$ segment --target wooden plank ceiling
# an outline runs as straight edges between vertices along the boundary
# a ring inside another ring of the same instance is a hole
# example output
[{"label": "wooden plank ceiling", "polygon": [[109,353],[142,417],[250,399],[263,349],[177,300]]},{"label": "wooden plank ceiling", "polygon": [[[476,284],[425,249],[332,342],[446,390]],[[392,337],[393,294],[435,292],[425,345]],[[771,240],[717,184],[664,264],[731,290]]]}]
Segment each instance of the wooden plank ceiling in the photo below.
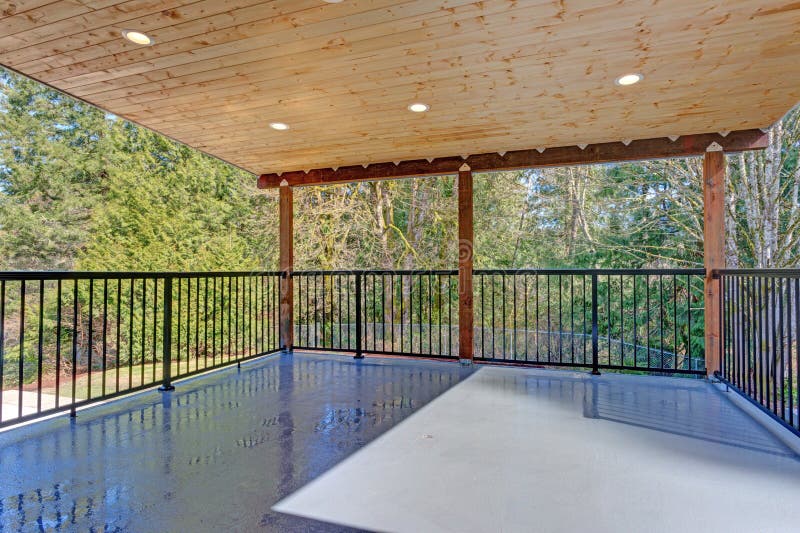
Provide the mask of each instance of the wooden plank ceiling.
[{"label": "wooden plank ceiling", "polygon": [[[258,174],[371,163],[769,127],[800,99],[800,2],[789,0],[742,1],[658,0],[344,0],[337,4],[314,0],[12,0],[0,3],[0,64]],[[155,43],[140,47],[120,37],[122,29],[145,32]],[[616,86],[615,77],[632,72],[644,74],[644,81],[631,87]],[[430,105],[429,113],[414,114],[406,109],[414,101]],[[267,125],[277,121],[289,124],[289,131],[274,131]]]}]

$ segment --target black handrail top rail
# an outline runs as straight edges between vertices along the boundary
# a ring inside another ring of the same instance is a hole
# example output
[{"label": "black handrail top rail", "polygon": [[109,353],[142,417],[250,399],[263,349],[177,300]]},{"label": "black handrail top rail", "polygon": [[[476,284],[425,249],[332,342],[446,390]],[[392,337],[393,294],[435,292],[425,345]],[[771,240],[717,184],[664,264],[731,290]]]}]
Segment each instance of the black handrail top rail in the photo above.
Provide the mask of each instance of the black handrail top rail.
[{"label": "black handrail top rail", "polygon": [[438,269],[402,270],[380,269],[352,269],[350,270],[299,270],[291,272],[293,276],[310,276],[333,275],[383,275],[387,274],[402,275],[458,275],[458,269],[448,270]]},{"label": "black handrail top rail", "polygon": [[[699,268],[644,269],[604,269],[600,268],[590,269],[548,269],[521,268],[517,269],[473,269],[473,275],[502,274],[512,275],[517,274],[564,275],[589,275],[593,274],[606,275],[704,275],[706,270]],[[455,269],[450,270],[430,269],[409,270],[373,269],[353,269],[351,270],[299,270],[291,272],[293,276],[345,275],[365,274],[370,275],[394,274],[399,275],[424,275],[428,274],[435,275],[457,275],[459,271]]]},{"label": "black handrail top rail", "polygon": [[518,269],[477,269],[473,270],[473,274],[479,275],[486,274],[529,274],[552,275],[591,275],[595,274],[600,275],[701,275],[705,274],[705,270],[701,268],[694,268],[642,269],[619,268],[607,269],[600,268],[584,269],[541,269],[522,268]]},{"label": "black handrail top rail", "polygon": [[[114,279],[128,279],[178,277],[187,278],[273,275],[277,276],[285,274],[281,271],[254,270],[250,271],[220,271],[206,272],[154,271],[150,272],[142,271],[0,271],[0,280],[11,281],[35,280]],[[674,269],[547,269],[522,268],[518,269],[473,269],[473,275],[504,274],[577,275],[704,275],[706,270],[698,268]],[[292,276],[341,275],[384,275],[388,274],[401,275],[458,275],[458,269],[422,269],[416,270],[362,269],[350,270],[315,270],[293,271]],[[739,269],[735,270],[715,270],[713,275],[726,274],[750,274],[784,276],[800,276],[800,269]]]},{"label": "black handrail top rail", "polygon": [[763,269],[756,268],[752,269],[720,269],[711,271],[714,278],[718,278],[723,275],[728,276],[751,276],[753,275],[765,277],[777,277],[800,278],[800,269],[794,268],[767,268]]},{"label": "black handrail top rail", "polygon": [[179,278],[226,277],[249,276],[278,276],[282,273],[278,271],[264,271],[255,270],[251,271],[231,271],[197,272],[156,271],[152,272],[126,271],[0,271],[0,280],[8,281],[53,280],[116,279],[167,278],[165,277]]}]

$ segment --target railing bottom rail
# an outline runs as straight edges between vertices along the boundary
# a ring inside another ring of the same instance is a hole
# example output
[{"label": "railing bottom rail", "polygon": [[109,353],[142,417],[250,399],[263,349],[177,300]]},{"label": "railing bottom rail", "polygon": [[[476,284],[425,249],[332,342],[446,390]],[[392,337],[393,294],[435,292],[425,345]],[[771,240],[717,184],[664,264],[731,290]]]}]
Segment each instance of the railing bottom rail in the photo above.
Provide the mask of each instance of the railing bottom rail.
[{"label": "railing bottom rail", "polygon": [[772,412],[772,411],[738,387],[733,383],[725,378],[718,372],[713,375],[718,381],[759,409],[763,413],[783,427],[787,429],[800,438],[800,429],[789,424],[786,419]]}]

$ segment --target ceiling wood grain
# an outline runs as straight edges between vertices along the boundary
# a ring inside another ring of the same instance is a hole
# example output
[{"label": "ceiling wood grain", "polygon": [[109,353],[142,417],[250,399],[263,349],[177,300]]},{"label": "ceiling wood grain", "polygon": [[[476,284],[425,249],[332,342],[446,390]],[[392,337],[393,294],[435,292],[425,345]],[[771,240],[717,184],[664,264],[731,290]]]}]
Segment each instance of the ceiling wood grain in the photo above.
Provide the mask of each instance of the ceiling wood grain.
[{"label": "ceiling wood grain", "polygon": [[[651,0],[346,0],[336,5],[317,0],[13,0],[0,8],[0,64],[258,174],[529,149],[760,128],[773,124],[800,99],[800,4],[786,0],[745,1]],[[120,38],[123,28],[144,32],[156,40],[152,46],[137,46]],[[613,79],[630,71],[644,74],[644,81],[632,87],[616,87]],[[417,100],[432,106],[428,113],[416,115],[405,108]],[[267,126],[275,120],[290,124],[288,132],[276,132]]]}]

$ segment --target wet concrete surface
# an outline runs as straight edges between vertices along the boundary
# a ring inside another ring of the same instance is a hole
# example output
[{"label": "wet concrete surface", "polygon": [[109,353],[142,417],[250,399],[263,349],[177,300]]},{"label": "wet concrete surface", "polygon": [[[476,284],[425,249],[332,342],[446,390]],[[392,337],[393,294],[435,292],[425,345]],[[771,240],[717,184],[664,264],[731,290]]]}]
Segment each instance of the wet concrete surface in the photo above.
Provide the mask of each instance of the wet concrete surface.
[{"label": "wet concrete surface", "polygon": [[[274,512],[269,509],[278,501],[319,476],[470,375],[472,371],[451,363],[416,360],[368,358],[360,362],[345,356],[294,353],[274,356],[178,383],[173,393],[148,392],[79,412],[77,420],[63,416],[0,434],[0,531],[352,531],[347,528]],[[347,496],[356,502],[362,496],[355,492]]]}]

